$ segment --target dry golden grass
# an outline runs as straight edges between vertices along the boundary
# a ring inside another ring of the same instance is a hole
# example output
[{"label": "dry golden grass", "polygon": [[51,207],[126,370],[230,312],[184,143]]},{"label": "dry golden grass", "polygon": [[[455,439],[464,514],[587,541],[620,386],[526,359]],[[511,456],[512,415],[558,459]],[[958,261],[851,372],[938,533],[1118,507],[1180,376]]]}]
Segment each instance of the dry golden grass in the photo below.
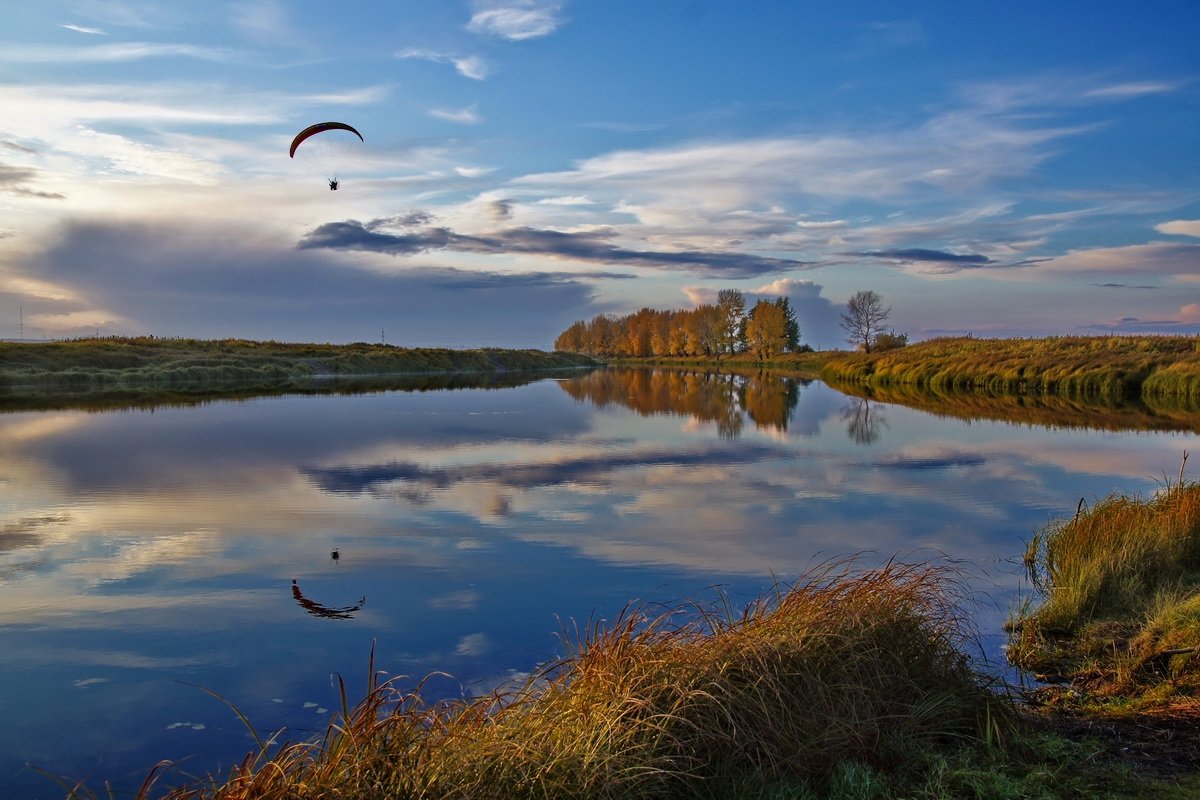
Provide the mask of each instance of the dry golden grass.
[{"label": "dry golden grass", "polygon": [[656,798],[759,796],[777,785],[820,786],[851,768],[890,774],[909,771],[930,752],[998,739],[1012,718],[1007,705],[968,664],[969,632],[956,602],[954,578],[938,567],[891,565],[857,575],[827,569],[777,596],[752,604],[740,616],[691,606],[653,614],[632,608],[611,623],[568,635],[569,656],[542,669],[518,690],[489,697],[431,705],[387,682],[374,685],[365,701],[344,710],[321,741],[274,747],[266,742],[227,775],[171,791],[171,800],[253,800],[288,798]]}]

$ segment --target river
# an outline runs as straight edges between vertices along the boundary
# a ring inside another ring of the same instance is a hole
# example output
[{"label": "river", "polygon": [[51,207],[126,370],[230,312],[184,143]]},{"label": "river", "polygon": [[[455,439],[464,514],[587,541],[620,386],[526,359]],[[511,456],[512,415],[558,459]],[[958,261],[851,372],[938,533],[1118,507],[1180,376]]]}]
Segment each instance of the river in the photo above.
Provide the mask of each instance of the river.
[{"label": "river", "polygon": [[430,699],[487,693],[563,652],[562,637],[635,603],[727,602],[736,608],[821,565],[850,558],[861,568],[892,558],[947,561],[961,568],[964,607],[980,631],[981,665],[1004,674],[1000,625],[1027,589],[1019,564],[1026,540],[1041,526],[1111,492],[1148,494],[1177,475],[1184,453],[1200,451],[1196,430],[1154,432],[957,418],[844,395],[817,381],[697,371],[607,369],[504,386],[296,395],[178,406],[9,412],[0,421],[0,797],[62,798],[64,792],[39,769],[102,788],[133,789],[160,758],[178,761],[167,782],[226,769],[255,745],[239,713],[263,736],[315,737],[339,709],[338,676],[345,680],[352,701],[362,694],[370,662],[404,685],[422,680]]}]

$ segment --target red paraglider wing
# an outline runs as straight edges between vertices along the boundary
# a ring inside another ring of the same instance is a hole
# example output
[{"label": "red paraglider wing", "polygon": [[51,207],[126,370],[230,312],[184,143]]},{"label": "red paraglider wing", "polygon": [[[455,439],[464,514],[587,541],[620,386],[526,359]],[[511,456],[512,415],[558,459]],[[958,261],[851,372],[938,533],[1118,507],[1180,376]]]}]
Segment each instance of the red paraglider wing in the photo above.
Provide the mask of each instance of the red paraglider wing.
[{"label": "red paraglider wing", "polygon": [[345,123],[333,121],[328,121],[312,125],[299,132],[293,140],[290,147],[289,156],[294,157],[296,151],[300,144],[307,139],[315,134],[330,130],[346,130],[356,135],[359,139],[364,141],[362,135],[353,127]]}]

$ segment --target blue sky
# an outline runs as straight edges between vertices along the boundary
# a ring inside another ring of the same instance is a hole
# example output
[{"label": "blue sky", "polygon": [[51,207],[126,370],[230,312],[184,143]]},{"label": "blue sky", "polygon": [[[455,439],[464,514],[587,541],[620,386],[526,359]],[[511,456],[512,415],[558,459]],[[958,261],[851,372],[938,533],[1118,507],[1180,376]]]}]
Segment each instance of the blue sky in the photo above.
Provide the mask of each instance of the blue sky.
[{"label": "blue sky", "polygon": [[[400,0],[390,2],[42,0],[6,9],[0,56],[0,338],[140,334],[469,347],[481,345],[547,347],[569,323],[603,313],[692,306],[734,287],[752,299],[787,294],[798,312],[802,339],[820,348],[844,346],[836,318],[854,291],[873,289],[894,309],[889,323],[911,337],[1200,332],[1200,5],[1185,2],[1077,3],[718,2],[714,0]],[[329,133],[317,146],[286,155],[295,132],[322,120],[344,120],[364,134]],[[336,168],[340,190],[329,192],[325,167]]]}]

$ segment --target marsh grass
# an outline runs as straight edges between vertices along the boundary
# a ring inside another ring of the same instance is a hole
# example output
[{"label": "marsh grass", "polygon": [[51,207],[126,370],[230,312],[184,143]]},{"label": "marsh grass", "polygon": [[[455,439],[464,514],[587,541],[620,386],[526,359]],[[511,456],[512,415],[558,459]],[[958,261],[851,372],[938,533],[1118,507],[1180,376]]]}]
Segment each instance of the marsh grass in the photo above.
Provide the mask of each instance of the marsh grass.
[{"label": "marsh grass", "polygon": [[564,631],[567,656],[542,668],[519,688],[484,697],[434,703],[371,670],[371,686],[364,701],[344,708],[319,741],[283,744],[268,739],[228,773],[170,791],[172,800],[311,798],[661,798],[880,796],[870,787],[906,785],[927,780],[931,763],[947,766],[963,749],[1001,753],[1015,724],[1010,707],[971,666],[965,654],[974,640],[956,602],[956,581],[942,568],[893,564],[857,575],[830,568],[735,615],[727,610],[687,606],[655,611],[631,607],[613,621]]},{"label": "marsh grass", "polygon": [[878,385],[911,384],[936,390],[1047,394],[1118,402],[1131,396],[1193,406],[1200,402],[1200,340],[1196,337],[1053,337],[1029,339],[979,339],[972,337],[938,338],[882,353],[848,353],[826,360],[820,376],[832,382]]},{"label": "marsh grass", "polygon": [[1139,702],[1156,702],[1172,696],[1200,697],[1200,485],[1184,482],[1182,467],[1179,478],[1148,498],[1113,495],[1089,506],[1082,500],[1074,516],[1051,523],[1031,540],[1024,559],[1040,601],[1021,610],[1009,626],[1014,637],[1008,654],[1015,664],[1037,673],[1058,676],[1101,694],[1128,696]]}]

